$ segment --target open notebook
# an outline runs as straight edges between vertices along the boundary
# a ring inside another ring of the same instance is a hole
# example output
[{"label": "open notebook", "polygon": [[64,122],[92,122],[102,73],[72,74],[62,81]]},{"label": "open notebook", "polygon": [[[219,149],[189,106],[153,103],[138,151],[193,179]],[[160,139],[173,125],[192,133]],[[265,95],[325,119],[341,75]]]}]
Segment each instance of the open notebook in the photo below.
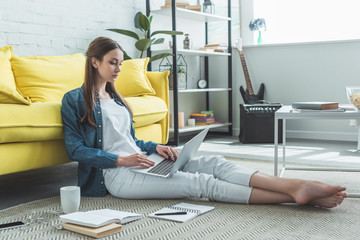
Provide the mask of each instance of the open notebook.
[{"label": "open notebook", "polygon": [[91,227],[98,227],[106,225],[111,223],[118,222],[122,224],[139,219],[143,216],[140,214],[115,210],[107,209],[102,209],[100,210],[95,210],[84,212],[76,212],[63,215],[60,215],[60,220],[67,223],[77,224],[79,225]]},{"label": "open notebook", "polygon": [[[190,220],[201,214],[203,214],[214,209],[216,207],[211,206],[199,205],[184,203],[180,203],[180,204],[165,207],[158,211],[149,215],[149,217],[180,222],[185,222]],[[186,214],[182,215],[157,215],[155,214],[164,213],[173,213],[182,212],[186,212]]]}]

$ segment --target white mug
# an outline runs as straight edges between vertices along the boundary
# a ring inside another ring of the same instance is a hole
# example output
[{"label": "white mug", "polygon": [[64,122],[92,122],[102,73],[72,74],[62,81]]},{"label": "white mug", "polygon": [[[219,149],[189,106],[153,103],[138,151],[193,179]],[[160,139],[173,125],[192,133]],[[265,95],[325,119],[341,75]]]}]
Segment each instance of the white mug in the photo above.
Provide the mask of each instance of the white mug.
[{"label": "white mug", "polygon": [[77,212],[79,209],[81,196],[80,198],[80,187],[76,186],[66,186],[60,188],[60,196],[62,209],[64,213],[68,213]]}]

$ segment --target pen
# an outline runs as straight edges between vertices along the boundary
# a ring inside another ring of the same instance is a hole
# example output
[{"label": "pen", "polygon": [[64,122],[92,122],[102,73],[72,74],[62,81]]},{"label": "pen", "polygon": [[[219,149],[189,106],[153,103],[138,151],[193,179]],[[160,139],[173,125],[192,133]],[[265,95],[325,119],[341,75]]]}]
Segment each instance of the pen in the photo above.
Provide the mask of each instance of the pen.
[{"label": "pen", "polygon": [[162,213],[156,213],[154,214],[158,216],[165,215],[185,215],[188,213],[186,212],[166,212]]}]

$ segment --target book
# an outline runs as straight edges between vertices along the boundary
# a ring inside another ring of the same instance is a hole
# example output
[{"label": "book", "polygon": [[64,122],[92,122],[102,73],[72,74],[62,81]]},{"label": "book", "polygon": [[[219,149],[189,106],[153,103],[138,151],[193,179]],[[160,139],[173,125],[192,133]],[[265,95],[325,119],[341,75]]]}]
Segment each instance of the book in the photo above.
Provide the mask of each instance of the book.
[{"label": "book", "polygon": [[103,209],[99,210],[96,210],[84,212],[76,212],[68,214],[60,215],[60,219],[64,222],[85,226],[92,227],[98,227],[106,225],[111,223],[118,222],[122,224],[139,219],[143,216],[140,214],[120,211],[108,209]]},{"label": "book", "polygon": [[225,43],[213,43],[211,44],[206,44],[205,47],[226,47],[227,49],[227,44]]},{"label": "book", "polygon": [[195,125],[205,125],[214,124],[215,122],[214,113],[213,115],[212,111],[203,111],[200,113],[191,113],[189,117],[195,119]]},{"label": "book", "polygon": [[113,223],[103,226],[96,228],[78,225],[70,223],[63,223],[63,229],[64,229],[75,232],[92,237],[97,238],[101,238],[121,231],[122,229],[122,225],[117,223]]},{"label": "book", "polygon": [[[210,211],[214,209],[216,207],[211,206],[199,205],[184,203],[180,203],[180,204],[165,207],[156,212],[149,215],[149,217],[156,218],[173,221],[180,222],[185,222],[190,220],[200,215]],[[186,214],[178,215],[157,215],[155,214],[171,213],[180,212],[186,212]]]},{"label": "book", "polygon": [[201,12],[202,8],[201,5],[192,5],[184,7],[189,10],[197,11]]},{"label": "book", "polygon": [[292,108],[295,109],[308,109],[317,110],[334,109],[338,109],[339,107],[339,103],[335,102],[293,102],[292,104]]},{"label": "book", "polygon": [[303,112],[301,113],[307,112],[311,113],[312,112],[345,112],[346,110],[345,108],[339,107],[340,108],[332,109],[324,109],[320,110],[310,109],[293,109],[293,112],[299,112],[297,113]]}]

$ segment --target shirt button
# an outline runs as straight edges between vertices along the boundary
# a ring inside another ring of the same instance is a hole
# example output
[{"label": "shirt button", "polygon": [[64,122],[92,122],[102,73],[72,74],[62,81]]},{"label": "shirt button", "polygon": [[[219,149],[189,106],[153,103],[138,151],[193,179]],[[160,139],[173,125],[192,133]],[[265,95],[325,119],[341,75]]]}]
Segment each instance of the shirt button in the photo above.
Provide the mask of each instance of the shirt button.
[{"label": "shirt button", "polygon": [[100,114],[100,111],[98,111],[98,114]]},{"label": "shirt button", "polygon": [[101,182],[101,184],[104,184],[104,182]]},{"label": "shirt button", "polygon": [[101,127],[101,125],[98,126]]},{"label": "shirt button", "polygon": [[99,142],[101,142],[101,139],[99,139]]}]

